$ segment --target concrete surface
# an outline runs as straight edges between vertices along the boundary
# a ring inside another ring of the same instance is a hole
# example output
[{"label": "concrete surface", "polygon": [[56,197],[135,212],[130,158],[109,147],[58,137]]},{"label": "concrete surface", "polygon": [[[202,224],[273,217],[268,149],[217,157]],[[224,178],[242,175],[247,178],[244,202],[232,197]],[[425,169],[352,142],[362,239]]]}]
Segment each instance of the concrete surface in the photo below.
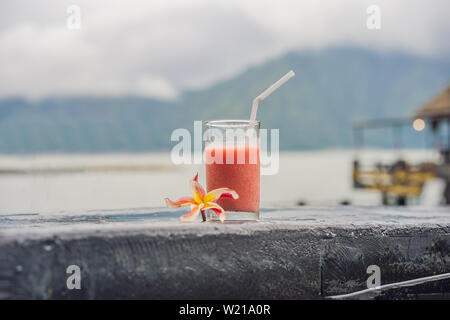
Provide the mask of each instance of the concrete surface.
[{"label": "concrete surface", "polygon": [[[295,207],[262,210],[262,220],[258,222],[238,223],[178,223],[178,217],[187,210],[171,210],[159,208],[146,208],[77,212],[37,213],[0,215],[0,299],[131,299],[135,298],[156,299],[315,299],[326,298],[379,299],[450,298],[450,211],[449,207],[431,208],[337,207],[333,208]],[[345,297],[341,297],[367,288],[366,281],[369,276],[366,272],[368,265],[379,265],[381,272],[382,289]],[[81,270],[81,289],[68,290],[66,283],[69,276],[66,272],[68,265],[78,265]],[[413,284],[390,286],[383,290],[383,285],[425,278]]]}]

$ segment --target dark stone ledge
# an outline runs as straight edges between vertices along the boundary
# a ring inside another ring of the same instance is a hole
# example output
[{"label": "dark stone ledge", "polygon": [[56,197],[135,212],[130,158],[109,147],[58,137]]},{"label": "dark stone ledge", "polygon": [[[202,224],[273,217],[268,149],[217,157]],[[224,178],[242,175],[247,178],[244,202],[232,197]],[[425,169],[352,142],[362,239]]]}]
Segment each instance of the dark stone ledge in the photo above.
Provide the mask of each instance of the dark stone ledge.
[{"label": "dark stone ledge", "polygon": [[[422,208],[340,207],[332,208],[303,207],[293,208],[264,209],[261,222],[213,224],[213,222],[185,224],[177,222],[182,210],[152,209],[145,208],[63,213],[0,214],[0,299],[131,299],[135,298],[156,299],[316,299],[349,293],[366,289],[367,267],[372,264],[381,267],[381,285],[450,272],[450,209],[445,207],[429,209]],[[381,290],[374,298],[419,298],[428,297],[449,298],[450,291],[448,278],[395,289]],[[78,265],[81,270],[81,290],[68,290],[66,283],[68,276],[66,270],[69,265]]]}]

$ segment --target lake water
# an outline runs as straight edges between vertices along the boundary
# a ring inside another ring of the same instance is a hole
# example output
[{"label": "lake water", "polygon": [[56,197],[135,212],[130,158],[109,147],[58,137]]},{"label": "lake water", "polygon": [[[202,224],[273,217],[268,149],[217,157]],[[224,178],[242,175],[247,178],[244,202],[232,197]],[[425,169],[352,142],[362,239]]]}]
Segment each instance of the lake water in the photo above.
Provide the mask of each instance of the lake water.
[{"label": "lake water", "polygon": [[[0,214],[89,210],[94,209],[111,209],[164,206],[163,198],[168,197],[173,199],[190,194],[188,182],[198,170],[200,182],[204,185],[205,179],[204,167],[200,165],[190,166],[185,165],[177,166],[171,164],[169,153],[152,153],[148,154],[57,155],[13,156],[0,156],[0,170],[6,171],[23,170],[33,173],[0,173]],[[335,205],[346,199],[356,205],[380,205],[380,195],[376,192],[353,189],[351,180],[352,162],[355,156],[355,151],[327,150],[325,151],[291,152],[280,153],[280,172],[274,176],[261,176],[261,206],[290,206],[302,201],[309,205]],[[400,152],[385,150],[368,150],[357,154],[364,165],[370,165],[378,161],[388,162],[402,158],[414,163],[425,160],[437,161],[438,155],[435,151],[417,150],[404,150]],[[87,166],[98,168],[106,166],[123,168],[122,170],[81,172],[77,170],[63,173],[65,168],[82,168]],[[437,201],[438,195],[433,195],[432,203]]]}]

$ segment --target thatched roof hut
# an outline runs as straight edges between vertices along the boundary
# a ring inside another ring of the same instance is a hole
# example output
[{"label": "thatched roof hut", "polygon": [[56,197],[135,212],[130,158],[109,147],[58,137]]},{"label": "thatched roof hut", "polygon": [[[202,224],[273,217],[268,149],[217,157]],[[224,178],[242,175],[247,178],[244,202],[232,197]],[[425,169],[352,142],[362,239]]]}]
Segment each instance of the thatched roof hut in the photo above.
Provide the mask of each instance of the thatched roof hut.
[{"label": "thatched roof hut", "polygon": [[[440,122],[447,122],[450,127],[450,85],[446,85],[448,86],[434,98],[415,113],[416,117],[431,119],[431,129],[436,132]],[[436,171],[436,175],[444,180],[446,184],[443,196],[445,204],[450,205],[450,131],[447,132],[447,144],[443,143],[440,144],[440,151],[443,157],[443,163],[437,166]]]},{"label": "thatched roof hut", "polygon": [[450,85],[449,85],[434,98],[417,111],[415,114],[416,117],[431,118],[431,119],[450,118]]}]

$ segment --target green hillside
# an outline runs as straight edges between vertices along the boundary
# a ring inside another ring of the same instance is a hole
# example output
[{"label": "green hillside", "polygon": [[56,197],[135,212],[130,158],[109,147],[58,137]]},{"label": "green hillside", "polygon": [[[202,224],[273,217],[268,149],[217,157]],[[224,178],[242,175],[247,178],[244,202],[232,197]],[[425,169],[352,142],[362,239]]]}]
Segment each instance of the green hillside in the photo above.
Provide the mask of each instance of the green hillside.
[{"label": "green hillside", "polygon": [[[351,123],[353,119],[380,117],[405,116],[425,102],[450,82],[450,62],[395,53],[381,54],[357,48],[334,48],[321,51],[294,52],[249,69],[236,77],[203,90],[185,92],[177,102],[167,102],[135,97],[111,98],[51,98],[31,103],[19,98],[0,100],[0,153],[144,151],[169,149],[171,131],[179,127],[192,128],[192,121],[222,118],[248,118],[252,99],[291,68],[297,75],[261,104],[258,117],[266,128],[279,128],[281,149],[304,149],[338,147],[352,147]],[[368,138],[375,146],[386,146],[390,145],[389,133],[381,131]],[[423,147],[423,140],[416,135],[406,132],[406,141],[409,147]]]}]

